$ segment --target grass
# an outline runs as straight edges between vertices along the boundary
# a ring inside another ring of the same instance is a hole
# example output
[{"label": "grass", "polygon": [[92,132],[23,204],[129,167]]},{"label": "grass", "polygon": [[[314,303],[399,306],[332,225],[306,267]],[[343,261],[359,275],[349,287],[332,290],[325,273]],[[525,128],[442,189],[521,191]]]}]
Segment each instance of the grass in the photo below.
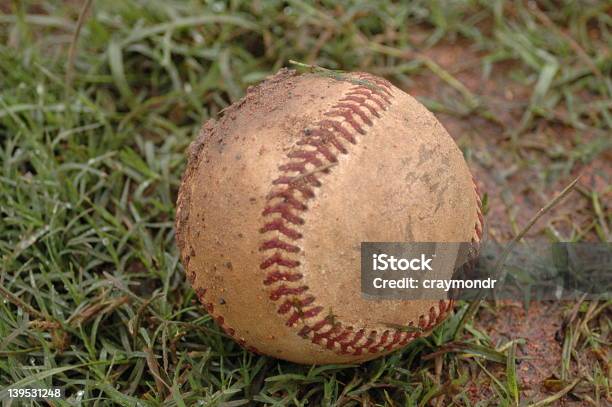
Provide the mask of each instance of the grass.
[{"label": "grass", "polygon": [[[77,1],[16,1],[0,9],[0,401],[9,386],[62,386],[68,397],[54,405],[315,405],[498,406],[553,405],[563,398],[598,406],[610,401],[611,303],[583,301],[561,305],[564,317],[559,333],[562,355],[557,376],[544,379],[542,392],[528,393],[518,378],[524,341],[500,339],[478,322],[484,315],[504,312],[493,304],[483,304],[475,319],[459,325],[466,304],[432,335],[388,356],[359,366],[300,366],[250,354],[224,336],[199,304],[182,271],[174,241],[174,203],[187,148],[201,123],[240,98],[246,88],[293,60],[337,70],[366,70],[383,76],[420,97],[453,132],[477,175],[493,174],[487,198],[492,237],[513,237],[525,223],[522,211],[532,215],[539,207],[516,198],[526,196],[543,203],[580,171],[596,181],[580,184],[570,212],[555,212],[536,232],[553,240],[610,240],[610,185],[596,180],[609,175],[612,82],[611,19],[607,2],[538,2],[539,7],[521,2],[393,2],[167,1],[110,0],[94,2],[90,10]],[[444,62],[448,53],[463,52],[458,64]]]}]

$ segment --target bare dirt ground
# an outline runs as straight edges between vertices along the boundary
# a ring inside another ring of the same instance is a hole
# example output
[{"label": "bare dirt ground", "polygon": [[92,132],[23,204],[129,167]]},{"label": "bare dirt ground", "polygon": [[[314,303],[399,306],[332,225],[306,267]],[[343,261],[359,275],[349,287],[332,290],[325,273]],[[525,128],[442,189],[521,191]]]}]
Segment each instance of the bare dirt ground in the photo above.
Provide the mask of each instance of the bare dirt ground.
[{"label": "bare dirt ground", "polygon": [[[479,188],[487,197],[487,238],[501,243],[509,241],[531,217],[572,180],[580,175],[577,189],[532,228],[526,239],[541,239],[551,233],[566,237],[576,228],[586,227],[592,203],[588,195],[593,191],[603,191],[612,179],[612,152],[608,152],[588,163],[575,163],[564,176],[550,181],[541,175],[547,168],[556,164],[550,153],[560,145],[570,150],[576,147],[572,140],[575,130],[558,123],[542,123],[535,131],[522,138],[518,147],[512,146],[509,133],[520,124],[522,113],[529,102],[530,90],[507,78],[512,64],[495,64],[488,78],[482,70],[479,55],[471,49],[455,45],[439,45],[425,54],[460,81],[468,90],[479,96],[499,121],[493,122],[475,114],[460,115],[436,111],[436,115],[465,153]],[[517,340],[517,372],[522,399],[539,400],[559,390],[560,367],[563,361],[563,334],[571,309],[580,304],[565,302],[532,302],[525,306],[521,302],[507,302],[495,305],[490,304],[479,312],[476,325],[484,330],[495,343],[505,343],[512,340]],[[406,90],[415,97],[427,98],[434,94],[450,98],[460,98],[459,93],[435,74],[422,75]],[[491,397],[491,386],[483,387],[479,377],[470,384],[470,393],[475,402]],[[591,404],[566,396],[547,405],[560,406],[586,406]],[[580,364],[588,365],[590,358],[603,355],[579,354]],[[581,135],[588,139],[592,136],[587,131]],[[612,199],[609,194],[603,199],[609,203]],[[586,234],[585,239],[595,238],[594,234]],[[603,357],[610,358],[609,351]],[[571,369],[579,368],[573,363]]]}]

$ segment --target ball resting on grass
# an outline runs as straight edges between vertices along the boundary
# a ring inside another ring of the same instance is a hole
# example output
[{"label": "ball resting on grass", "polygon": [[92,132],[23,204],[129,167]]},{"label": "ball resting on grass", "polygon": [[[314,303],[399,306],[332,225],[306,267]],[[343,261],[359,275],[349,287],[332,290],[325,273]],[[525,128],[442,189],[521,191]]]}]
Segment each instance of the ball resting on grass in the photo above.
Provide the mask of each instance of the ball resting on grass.
[{"label": "ball resting on grass", "polygon": [[249,90],[244,98],[226,109],[219,120],[207,122],[189,149],[189,163],[181,184],[177,210],[177,240],[187,275],[202,303],[224,331],[249,350],[298,363],[353,363],[369,360],[402,347],[421,334],[426,334],[444,319],[452,309],[452,301],[373,301],[362,298],[360,287],[360,242],[367,241],[479,242],[482,229],[480,199],[460,150],[436,118],[422,105],[384,79],[365,73],[327,74],[318,72],[301,74],[285,69]]}]

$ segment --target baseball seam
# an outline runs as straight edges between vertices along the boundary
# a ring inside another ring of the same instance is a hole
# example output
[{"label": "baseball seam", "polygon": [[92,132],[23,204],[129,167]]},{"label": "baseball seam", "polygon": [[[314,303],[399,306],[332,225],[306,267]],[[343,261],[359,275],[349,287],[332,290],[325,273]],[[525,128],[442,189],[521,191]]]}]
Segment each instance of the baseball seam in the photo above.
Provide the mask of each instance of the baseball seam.
[{"label": "baseball seam", "polygon": [[[388,351],[405,345],[443,320],[452,308],[454,301],[439,301],[438,307],[431,307],[429,313],[418,318],[419,331],[385,330],[380,336],[375,330],[367,334],[364,329],[356,330],[351,326],[345,327],[329,315],[309,325],[305,324],[298,334],[304,338],[342,354],[361,355],[366,348],[369,352]],[[390,104],[390,83],[383,79],[362,73],[359,77],[375,84],[375,89],[368,86],[354,86],[334,107],[338,109],[345,108],[354,115],[339,111],[354,130],[363,135],[367,133],[355,119],[356,114],[366,126],[371,126],[374,118],[380,118],[382,113]],[[293,308],[294,312],[285,323],[292,327],[300,320],[304,321],[319,315],[324,308],[314,305],[315,297],[306,294],[308,287],[286,287],[280,286],[271,297],[274,302],[286,295],[294,295],[291,300],[287,300],[277,307],[279,314],[288,314]],[[344,154],[349,153],[340,141],[324,132],[327,136],[302,144],[315,147],[317,154],[313,156],[310,151],[288,153],[289,164],[300,157],[314,165],[328,161],[329,165],[317,166],[322,172],[329,172],[329,168],[337,162],[337,155],[332,152],[333,148]],[[191,194],[188,189],[181,188],[177,204],[179,210],[176,221],[177,241],[188,279],[193,286],[196,272],[189,269],[190,258],[195,256],[194,248],[185,240]],[[306,201],[314,197],[314,191],[306,184],[306,189],[298,183],[295,188],[303,197],[298,200],[289,189],[273,191],[268,197],[268,204],[275,198],[281,198],[288,206],[275,208],[280,212],[268,208],[264,218],[277,213],[303,224],[289,209],[307,210]],[[274,254],[259,265],[275,264],[277,268],[269,270],[264,281],[265,286],[283,281],[294,282],[301,280],[302,275],[295,271],[278,269],[286,264],[289,269],[298,268],[299,262]],[[207,311],[225,333],[233,338],[242,346],[252,352],[261,353],[242,337],[236,335],[235,330],[226,323],[222,315],[215,315],[215,305],[205,298],[207,290],[203,288],[196,288],[196,295]],[[187,184],[197,166],[203,143],[203,133],[190,147],[189,157],[190,161],[182,180],[182,185]],[[262,251],[274,249],[296,254],[301,250],[298,245],[275,237],[264,241],[261,246]],[[482,236],[484,224],[479,189],[474,181],[477,203],[477,215],[472,242],[477,251]],[[293,241],[302,239],[301,233],[283,222],[272,219],[270,228]],[[335,121],[331,128],[340,132],[348,142],[356,143],[355,137]],[[301,174],[298,178],[311,183],[313,173]],[[303,133],[309,137],[313,132],[307,128]],[[410,322],[409,327],[414,327],[414,322]],[[380,95],[381,89],[385,95]],[[315,186],[321,186],[317,181]]]},{"label": "baseball seam", "polygon": [[[298,242],[304,237],[298,228],[305,222],[300,215],[308,209],[307,203],[315,197],[315,189],[322,185],[317,173],[329,173],[338,160],[338,154],[349,154],[345,143],[356,144],[358,136],[367,136],[367,130],[389,107],[393,98],[392,85],[386,80],[361,72],[357,77],[374,85],[357,84],[325,113],[326,118],[318,121],[310,128],[305,129],[302,137],[297,143],[298,148],[287,154],[287,162],[279,166],[280,175],[272,183],[272,189],[267,198],[267,203],[262,213],[264,223],[259,232],[266,236],[260,246],[260,251],[267,253],[259,268],[266,271],[263,285],[273,287],[269,295],[270,300],[281,303],[277,306],[277,313],[286,317],[287,327],[293,327],[300,322],[304,325],[297,333],[301,337],[340,354],[360,355],[366,352],[375,353],[391,350],[403,346],[431,329],[445,318],[452,307],[453,301],[441,301],[426,314],[418,317],[417,328],[412,321],[408,326],[416,329],[389,329],[379,332],[346,326],[331,315],[323,316],[324,308],[315,303],[316,298],[308,292],[308,286],[302,284],[303,274],[299,272],[300,262],[294,257],[302,250]],[[482,214],[478,197],[478,215],[474,226],[475,235],[471,242],[476,246],[482,235]]]}]

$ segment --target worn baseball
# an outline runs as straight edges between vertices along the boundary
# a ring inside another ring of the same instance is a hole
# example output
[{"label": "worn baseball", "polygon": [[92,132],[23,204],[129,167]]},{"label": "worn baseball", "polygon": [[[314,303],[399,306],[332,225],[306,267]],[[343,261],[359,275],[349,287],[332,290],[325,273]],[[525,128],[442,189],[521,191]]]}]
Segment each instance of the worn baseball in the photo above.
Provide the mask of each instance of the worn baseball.
[{"label": "worn baseball", "polygon": [[402,347],[420,335],[426,335],[452,311],[452,301],[432,301],[368,300],[360,294],[360,243],[365,241],[454,242],[478,242],[482,232],[480,200],[471,175],[460,150],[436,118],[424,106],[386,80],[367,73],[328,74],[315,72],[302,74],[284,69],[248,91],[245,97],[226,109],[217,121],[209,120],[189,149],[189,162],[180,187],[176,216],[177,240],[186,274],[207,311],[227,334],[251,351],[299,363],[311,364],[364,362]]}]

